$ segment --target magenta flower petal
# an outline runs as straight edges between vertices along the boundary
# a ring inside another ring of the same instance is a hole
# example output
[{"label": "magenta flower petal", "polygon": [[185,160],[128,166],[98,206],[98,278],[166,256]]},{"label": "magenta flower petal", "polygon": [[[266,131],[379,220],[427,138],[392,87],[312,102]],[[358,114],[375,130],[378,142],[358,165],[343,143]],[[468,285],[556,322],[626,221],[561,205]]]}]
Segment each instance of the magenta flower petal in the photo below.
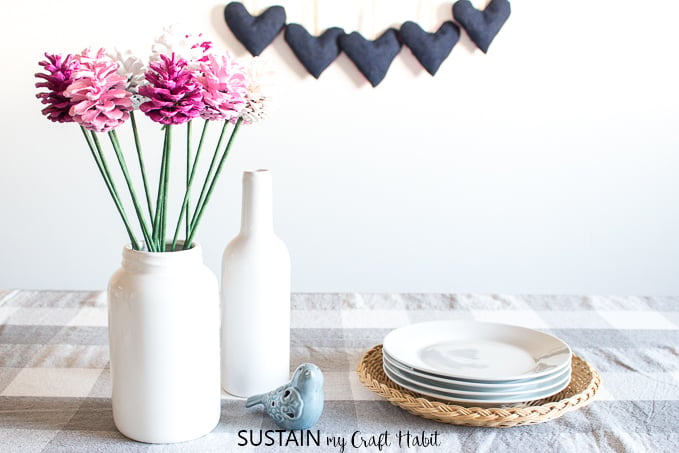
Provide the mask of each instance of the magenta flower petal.
[{"label": "magenta flower petal", "polygon": [[193,72],[187,69],[187,61],[180,58],[176,59],[174,52],[171,57],[160,55],[161,61],[149,64],[151,69],[146,73],[146,80],[150,83],[139,88],[139,94],[150,99],[142,104],[139,108],[151,119],[162,124],[181,124],[199,116],[203,108],[203,95],[200,87]]},{"label": "magenta flower petal", "polygon": [[34,85],[38,88],[46,88],[47,92],[38,93],[36,96],[46,107],[42,109],[42,113],[51,121],[63,123],[74,121],[69,112],[72,104],[70,99],[64,95],[64,91],[72,83],[74,75],[78,68],[79,62],[70,54],[63,59],[61,55],[44,53],[47,59],[38,63],[45,69],[46,73],[36,73],[35,77],[45,80]]}]

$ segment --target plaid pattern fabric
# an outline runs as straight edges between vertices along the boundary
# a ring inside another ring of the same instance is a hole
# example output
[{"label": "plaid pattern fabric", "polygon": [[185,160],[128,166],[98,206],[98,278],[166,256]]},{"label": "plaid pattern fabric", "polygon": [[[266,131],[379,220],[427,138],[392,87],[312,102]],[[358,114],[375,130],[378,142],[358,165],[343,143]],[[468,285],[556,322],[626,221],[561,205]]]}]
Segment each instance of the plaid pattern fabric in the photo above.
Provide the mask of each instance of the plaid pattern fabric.
[{"label": "plaid pattern fabric", "polygon": [[[105,294],[94,292],[0,291],[0,452],[103,452],[172,451],[191,452],[266,451],[385,451],[478,452],[591,451],[650,452],[675,451],[679,438],[679,297],[630,297],[316,294],[294,294],[292,302],[292,368],[306,361],[319,365],[325,374],[325,411],[309,437],[301,433],[280,433],[260,408],[245,409],[243,400],[223,394],[221,421],[214,431],[201,439],[181,444],[151,445],[134,442],[118,433],[112,421],[107,338],[107,312]],[[380,342],[391,329],[410,323],[438,319],[473,319],[517,324],[558,335],[601,373],[603,386],[593,403],[556,420],[533,426],[495,429],[452,426],[418,418],[386,402],[362,386],[354,370],[363,352]]]}]

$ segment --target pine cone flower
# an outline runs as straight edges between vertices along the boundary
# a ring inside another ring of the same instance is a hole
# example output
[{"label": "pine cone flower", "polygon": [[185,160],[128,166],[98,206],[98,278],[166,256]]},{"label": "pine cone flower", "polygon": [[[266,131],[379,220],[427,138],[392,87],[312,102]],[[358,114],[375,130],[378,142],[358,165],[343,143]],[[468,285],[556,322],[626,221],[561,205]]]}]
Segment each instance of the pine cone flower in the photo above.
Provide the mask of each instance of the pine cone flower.
[{"label": "pine cone flower", "polygon": [[118,74],[126,79],[126,90],[131,93],[131,100],[133,105],[133,109],[139,109],[140,104],[148,100],[138,94],[139,87],[145,84],[145,77],[146,69],[142,60],[133,54],[129,50],[122,52],[116,49],[116,53],[111,53],[108,55],[119,64]]},{"label": "pine cone flower", "polygon": [[234,120],[238,118],[245,105],[247,92],[247,81],[243,66],[239,64],[231,54],[227,53],[219,58],[211,54],[206,62],[202,62],[200,66],[202,75],[197,77],[198,82],[203,86],[203,100],[205,107],[201,114],[201,118],[209,120]]},{"label": "pine cone flower", "polygon": [[131,93],[125,89],[126,79],[118,74],[118,64],[105,54],[104,48],[97,53],[93,55],[88,49],[76,57],[80,63],[79,70],[75,81],[65,90],[64,95],[71,99],[70,114],[77,123],[90,130],[98,132],[108,132],[123,123],[129,118],[129,112],[133,107],[130,99]]},{"label": "pine cone flower", "polygon": [[246,98],[246,102],[241,114],[244,124],[251,124],[262,120],[266,118],[271,108],[272,98],[270,93],[272,90],[272,80],[273,72],[268,65],[268,63],[260,57],[254,57],[246,67],[247,85],[248,88]]},{"label": "pine cone flower", "polygon": [[163,124],[181,124],[199,116],[203,107],[203,97],[201,87],[192,71],[188,70],[186,59],[177,59],[173,53],[171,58],[161,54],[161,61],[149,64],[151,69],[146,73],[146,80],[150,83],[139,88],[139,94],[150,99],[142,104],[139,108],[154,121]]},{"label": "pine cone flower", "polygon": [[170,55],[175,54],[177,58],[186,60],[189,68],[193,70],[197,68],[200,62],[208,61],[207,52],[211,49],[213,45],[211,41],[203,40],[202,34],[194,34],[190,33],[184,28],[177,24],[164,28],[163,34],[156,39],[152,47],[152,54],[150,58],[150,62],[160,62],[163,55]]},{"label": "pine cone flower", "polygon": [[45,88],[49,91],[38,93],[36,96],[46,107],[42,109],[42,114],[53,122],[66,123],[74,121],[69,112],[71,105],[71,100],[64,95],[64,91],[72,83],[74,74],[78,70],[79,62],[70,54],[63,59],[61,55],[44,53],[47,59],[38,63],[48,72],[44,73],[36,73],[34,77],[44,79],[44,81],[35,83],[36,88]]}]

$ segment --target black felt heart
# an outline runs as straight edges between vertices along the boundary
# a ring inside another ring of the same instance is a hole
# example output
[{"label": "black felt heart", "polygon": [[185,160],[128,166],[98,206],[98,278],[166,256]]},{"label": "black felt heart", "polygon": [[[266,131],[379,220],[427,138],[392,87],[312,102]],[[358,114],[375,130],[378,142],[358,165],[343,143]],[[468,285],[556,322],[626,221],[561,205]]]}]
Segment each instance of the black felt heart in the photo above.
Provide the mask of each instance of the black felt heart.
[{"label": "black felt heart", "polygon": [[400,31],[400,37],[404,44],[410,48],[413,54],[426,70],[432,75],[436,73],[441,64],[448,56],[459,39],[460,33],[459,27],[454,23],[450,21],[443,23],[436,32],[432,33],[425,32],[417,23],[409,21],[402,24]]},{"label": "black felt heart", "polygon": [[367,40],[358,32],[342,35],[339,38],[340,47],[357,67],[362,74],[369,80],[373,87],[377,86],[384,78],[391,63],[399,52],[402,44],[399,39],[397,30],[393,29],[387,29],[380,37],[373,41]]},{"label": "black felt heart", "polygon": [[482,11],[477,10],[468,0],[458,0],[453,6],[453,15],[455,19],[465,30],[473,42],[485,53],[486,53],[491,43],[499,31],[510,15],[511,9],[510,4],[508,0],[491,0],[487,7]]},{"label": "black felt heart", "polygon": [[310,74],[312,74],[317,80],[321,74],[336,58],[340,52],[338,37],[344,34],[343,28],[334,27],[327,29],[324,33],[317,37],[310,34],[303,26],[295,23],[286,25],[285,34],[285,39],[292,51]]},{"label": "black felt heart", "polygon": [[285,26],[286,18],[286,14],[284,8],[280,6],[271,6],[259,16],[252,16],[240,2],[231,2],[225,7],[224,14],[225,20],[228,25],[235,36],[246,48],[253,56],[258,56],[276,37]]}]

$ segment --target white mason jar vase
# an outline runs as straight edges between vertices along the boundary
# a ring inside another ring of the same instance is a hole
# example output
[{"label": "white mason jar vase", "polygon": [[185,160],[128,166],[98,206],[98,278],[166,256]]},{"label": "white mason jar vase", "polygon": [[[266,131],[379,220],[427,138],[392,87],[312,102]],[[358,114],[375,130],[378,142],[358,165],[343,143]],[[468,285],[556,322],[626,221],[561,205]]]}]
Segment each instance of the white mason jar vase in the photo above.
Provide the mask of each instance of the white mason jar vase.
[{"label": "white mason jar vase", "polygon": [[109,282],[108,293],[108,315],[113,418],[116,426],[122,434],[134,440],[150,443],[174,443],[198,438],[212,431],[219,421],[221,409],[219,332],[220,326],[218,282],[214,274],[203,264],[201,247],[196,244],[190,249],[164,253],[136,251],[129,246],[124,248],[121,268],[114,273]]}]

